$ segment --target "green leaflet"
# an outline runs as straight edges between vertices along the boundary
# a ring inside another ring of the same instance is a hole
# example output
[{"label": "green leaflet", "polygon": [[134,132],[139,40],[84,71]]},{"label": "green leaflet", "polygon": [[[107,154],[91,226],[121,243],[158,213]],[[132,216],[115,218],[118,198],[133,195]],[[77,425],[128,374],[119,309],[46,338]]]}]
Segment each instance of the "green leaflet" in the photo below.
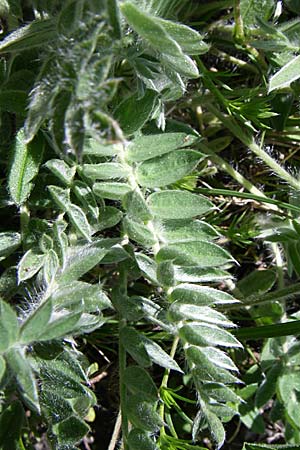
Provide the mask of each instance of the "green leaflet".
[{"label": "green leaflet", "polygon": [[142,223],[137,222],[132,220],[128,217],[123,218],[123,223],[125,231],[128,234],[129,238],[141,244],[146,246],[150,246],[154,245],[156,241],[155,237],[148,227]]},{"label": "green leaflet", "polygon": [[125,349],[138,364],[143,367],[149,367],[151,364],[151,360],[145,348],[142,335],[133,328],[129,327],[125,327],[120,330],[120,338]]},{"label": "green leaflet", "polygon": [[122,165],[118,163],[110,162],[112,163],[90,164],[83,164],[83,173],[85,176],[94,180],[100,179],[104,180],[115,179],[122,179],[128,177],[128,170]]},{"label": "green leaflet", "polygon": [[170,296],[171,300],[174,301],[202,306],[206,305],[206,306],[222,304],[230,304],[238,302],[231,295],[227,293],[210,287],[185,283],[177,286],[172,292]]},{"label": "green leaflet", "polygon": [[98,142],[96,139],[92,139],[90,138],[85,141],[82,154],[84,156],[92,156],[96,157],[109,156],[114,156],[119,153],[122,148],[122,144],[107,144]]},{"label": "green leaflet", "polygon": [[[195,38],[197,33],[187,27],[182,28],[178,27],[176,23],[171,22],[171,26],[167,21],[158,18],[142,11],[130,2],[126,2],[121,5],[121,10],[126,19],[129,24],[141,37],[145,39],[152,48],[161,54],[161,60],[177,72],[189,78],[195,78],[199,77],[198,69],[194,62],[188,56],[184,54],[180,44],[187,41],[187,46],[186,50],[191,50],[191,53],[195,53],[198,43]],[[197,54],[200,53],[198,46]],[[169,28],[170,34],[168,32]]]},{"label": "green leaflet", "polygon": [[[228,357],[226,353],[217,348],[213,347],[205,347],[204,346],[203,351],[210,362],[216,366],[226,370],[237,371],[238,371],[238,369],[231,359],[232,358]],[[202,352],[201,348],[199,348],[199,351]]]},{"label": "green leaflet", "polygon": [[168,153],[172,151],[189,145],[198,140],[198,136],[189,135],[185,133],[177,133],[163,133],[136,137],[132,142],[130,142],[126,150],[126,157],[129,161],[136,162],[141,162]]},{"label": "green leaflet", "polygon": [[86,240],[91,241],[91,235],[92,233],[91,228],[84,212],[80,207],[76,205],[71,203],[70,198],[70,191],[68,188],[67,190],[57,186],[48,186],[48,189],[55,202],[60,208],[68,214],[70,221],[79,234],[83,236]]},{"label": "green leaflet", "polygon": [[211,398],[216,401],[222,403],[232,402],[236,403],[240,400],[238,396],[229,388],[221,383],[211,382],[209,383],[205,383],[201,389],[201,392],[204,393]]},{"label": "green leaflet", "polygon": [[104,210],[101,211],[98,223],[98,229],[99,231],[103,230],[107,228],[111,228],[116,225],[121,221],[123,215],[121,211],[118,209],[114,207],[110,206],[106,206]]},{"label": "green leaflet", "polygon": [[179,333],[182,339],[189,343],[193,345],[206,346],[216,346],[231,347],[242,348],[242,346],[236,338],[228,332],[210,324],[204,324],[197,322],[189,322],[188,324],[184,325],[180,328]]},{"label": "green leaflet", "polygon": [[151,402],[156,402],[158,399],[158,392],[156,387],[152,379],[148,373],[143,368],[136,366],[130,366],[125,369],[124,377],[123,380],[129,391],[133,394],[137,395],[139,394],[144,396],[144,398]]},{"label": "green leaflet", "polygon": [[18,265],[18,283],[22,282],[33,277],[40,269],[43,265],[45,261],[45,255],[37,252],[33,249],[29,249],[23,256]]},{"label": "green leaflet", "polygon": [[72,224],[75,228],[87,241],[91,241],[91,239],[92,231],[88,221],[84,212],[80,207],[74,204],[70,204],[67,209],[67,213]]},{"label": "green leaflet", "polygon": [[110,182],[98,182],[93,185],[93,190],[95,194],[101,197],[106,198],[112,200],[119,200],[121,199],[132,190],[130,185],[126,183]]},{"label": "green leaflet", "polygon": [[34,137],[50,112],[51,106],[52,101],[55,96],[55,90],[43,79],[48,76],[51,69],[52,60],[50,58],[45,61],[35,85],[33,89],[30,94],[30,101],[28,114],[25,122],[24,127],[25,138],[26,142],[30,142]]},{"label": "green leaflet", "polygon": [[151,365],[151,361],[163,367],[177,371],[182,372],[182,371],[174,359],[169,356],[158,344],[140,334],[134,328],[126,327],[121,330],[121,336],[123,344],[126,349],[135,360],[143,367],[148,367]]},{"label": "green leaflet", "polygon": [[0,53],[16,52],[20,52],[24,50],[28,50],[32,48],[41,46],[57,38],[56,24],[54,19],[48,19],[48,20],[38,21],[34,21],[29,24],[22,27],[9,34],[0,44]]},{"label": "green leaflet", "polygon": [[99,208],[96,201],[95,196],[90,187],[86,183],[79,181],[76,180],[73,184],[73,189],[72,189],[77,198],[84,208],[90,213],[94,220],[98,222],[99,216]]},{"label": "green leaflet", "polygon": [[154,221],[154,227],[158,236],[164,243],[168,243],[185,242],[199,240],[210,240],[219,236],[219,235],[214,228],[205,222],[198,220],[167,220],[163,221]]},{"label": "green leaflet", "polygon": [[51,321],[43,331],[39,334],[38,338],[39,342],[62,338],[69,334],[72,334],[76,328],[79,321],[81,317],[81,313],[72,313],[66,314],[61,316],[55,320]]},{"label": "green leaflet", "polygon": [[174,244],[170,244],[162,248],[161,249],[156,256],[157,261],[159,262],[167,260],[172,260],[176,265],[191,266],[197,266],[202,268],[209,267],[216,267],[225,265],[227,263],[234,262],[230,254],[226,251],[217,245],[206,241],[191,241],[187,242],[181,242]]},{"label": "green leaflet", "polygon": [[16,248],[21,244],[21,237],[19,233],[13,232],[1,232],[0,235],[0,261],[4,259],[12,253],[13,253]]},{"label": "green leaflet", "polygon": [[224,280],[232,278],[232,277],[229,273],[225,271],[220,269],[208,268],[205,269],[196,267],[180,266],[174,266],[174,277],[177,282],[197,283],[218,282]]},{"label": "green leaflet", "polygon": [[45,166],[66,185],[69,186],[72,182],[76,172],[76,167],[72,167],[70,168],[63,160],[57,159],[52,159],[48,161],[47,161],[45,165]]},{"label": "green leaflet", "polygon": [[155,363],[163,367],[183,373],[183,372],[178,365],[176,361],[167,354],[157,343],[152,341],[152,340],[145,338],[144,339],[144,345],[147,352],[151,360]]},{"label": "green leaflet", "polygon": [[271,16],[274,9],[274,4],[273,0],[241,0],[240,5],[241,14],[243,22],[247,27],[252,26],[257,24],[259,18],[264,19],[265,21],[269,20]]},{"label": "green leaflet", "polygon": [[130,431],[127,441],[130,450],[157,450],[157,446],[151,438],[149,434],[148,435],[145,431],[135,428]]},{"label": "green leaflet", "polygon": [[11,199],[15,204],[19,206],[27,200],[33,187],[32,180],[37,175],[41,161],[42,161],[44,146],[44,142],[41,136],[36,137],[33,141],[28,144],[25,143],[24,131],[22,128],[17,134],[15,143],[11,150],[11,159],[8,180],[8,188]]},{"label": "green leaflet", "polygon": [[223,446],[225,439],[225,431],[221,421],[220,420],[215,414],[209,411],[207,411],[205,415],[206,416],[207,424],[217,448],[218,449],[219,449]]},{"label": "green leaflet", "polygon": [[121,38],[122,34],[120,19],[120,14],[118,1],[116,0],[112,0],[107,3],[107,10],[111,26],[112,26],[113,31],[114,35],[117,39]]},{"label": "green leaflet", "polygon": [[255,404],[257,408],[263,407],[274,395],[276,391],[276,385],[279,378],[283,370],[283,366],[281,362],[274,364],[272,368],[267,373],[266,377],[258,388],[255,395]]},{"label": "green leaflet", "polygon": [[4,301],[0,299],[0,352],[4,352],[12,345],[18,340],[19,330],[19,326],[16,313],[9,304]]},{"label": "green leaflet", "polygon": [[78,281],[74,281],[70,284],[61,286],[56,290],[53,293],[51,297],[52,303],[59,309],[67,308],[73,312],[96,312],[103,309],[112,307],[111,303],[109,299],[102,289],[100,285],[93,285],[89,283]]},{"label": "green leaflet", "polygon": [[3,450],[19,450],[19,444],[21,432],[23,426],[25,421],[26,421],[24,409],[20,401],[14,399],[11,404],[2,410],[0,416],[0,448]]},{"label": "green leaflet", "polygon": [[146,222],[152,218],[151,213],[146,203],[144,198],[141,193],[135,190],[128,193],[123,200],[123,204],[126,209],[128,217],[136,221],[137,219],[143,222]]},{"label": "green leaflet", "polygon": [[84,0],[70,0],[66,2],[66,3],[59,16],[57,26],[59,32],[68,36],[78,28],[78,23],[82,18],[84,4]]},{"label": "green leaflet", "polygon": [[209,45],[204,42],[202,36],[196,31],[185,25],[173,22],[173,21],[157,18],[157,22],[161,25],[171,38],[175,40],[180,46],[183,51],[184,52],[190,55],[197,55],[205,53],[209,50]]},{"label": "green leaflet", "polygon": [[140,254],[136,253],[135,256],[139,268],[145,277],[151,281],[155,285],[159,285],[159,283],[157,279],[157,264],[149,257],[148,256],[141,253]]},{"label": "green leaflet", "polygon": [[300,374],[297,368],[293,368],[287,367],[284,372],[278,377],[277,384],[277,390],[280,401],[284,404],[286,409],[286,413],[292,423],[296,426],[299,422],[300,415],[299,410],[299,404],[297,396],[299,392],[300,388]]},{"label": "green leaflet", "polygon": [[28,407],[34,410],[39,414],[40,410],[37,387],[36,382],[33,371],[28,360],[25,355],[25,351],[15,348],[13,348],[6,352],[6,359],[7,363],[14,375],[16,379],[19,389],[24,400]]},{"label": "green leaflet", "polygon": [[138,93],[134,94],[122,101],[115,110],[114,114],[120,125],[125,135],[130,136],[136,132],[150,119],[156,105],[157,101],[157,92],[147,89],[142,99]]},{"label": "green leaflet", "polygon": [[74,448],[74,445],[77,443],[88,433],[89,429],[88,425],[77,417],[76,416],[72,416],[59,423],[53,426],[53,431],[57,437],[61,449],[63,445],[68,445],[67,449],[68,448]]},{"label": "green leaflet", "polygon": [[183,55],[179,57],[175,57],[171,55],[162,55],[161,60],[167,67],[175,71],[188,78],[198,78],[199,74],[197,66],[194,62],[189,56],[185,55]]},{"label": "green leaflet", "polygon": [[212,382],[217,382],[229,385],[239,382],[238,378],[233,375],[228,371],[215,365],[214,361],[207,357],[206,352],[207,346],[201,347],[189,346],[186,351],[186,357],[191,363],[195,364],[195,368],[192,370],[192,374],[196,383],[200,382],[200,384],[207,381]]},{"label": "green leaflet", "polygon": [[88,244],[78,244],[77,246],[73,246],[68,252],[65,265],[60,270],[57,276],[57,281],[60,286],[66,285],[77,280],[100,262],[113,245],[117,244],[118,240],[116,239],[102,239],[96,240]]},{"label": "green leaflet", "polygon": [[[0,386],[1,388],[2,379],[5,373],[6,369],[6,363],[4,358],[0,355]],[[1,418],[0,420],[1,422]]]},{"label": "green leaflet", "polygon": [[34,312],[34,313],[30,315],[22,326],[20,336],[20,341],[25,344],[29,344],[37,340],[41,334],[45,331],[50,320],[52,312],[52,303],[51,299],[39,305],[39,306]]},{"label": "green leaflet", "polygon": [[197,165],[202,155],[202,154],[193,150],[188,150],[180,149],[155,158],[145,161],[138,166],[136,172],[137,180],[141,186],[152,188],[165,186],[176,182],[191,172]]},{"label": "green leaflet", "polygon": [[230,321],[222,314],[218,312],[213,309],[206,306],[200,306],[191,304],[187,304],[180,302],[174,302],[169,309],[169,317],[173,320],[177,321],[186,320],[197,320],[217,325],[223,327],[227,327],[231,328],[235,325]]},{"label": "green leaflet", "polygon": [[292,59],[284,66],[274,75],[270,78],[269,85],[269,92],[273,91],[273,90],[285,88],[289,86],[293,81],[297,80],[300,76],[300,54]]},{"label": "green leaflet", "polygon": [[147,203],[152,213],[160,219],[187,219],[202,215],[214,208],[213,204],[205,197],[185,191],[171,190],[162,191],[153,193],[147,198]]},{"label": "green leaflet", "polygon": [[170,37],[164,28],[159,22],[156,17],[142,11],[132,3],[127,1],[122,4],[120,9],[130,26],[142,37],[147,40],[152,47],[158,51],[167,54],[180,57],[182,53],[180,46],[174,39]]},{"label": "green leaflet", "polygon": [[59,267],[59,260],[58,256],[54,250],[50,249],[45,256],[45,259],[43,267],[43,278],[46,284],[50,285],[54,279]]},{"label": "green leaflet", "polygon": [[140,428],[146,431],[153,432],[151,433],[158,431],[163,424],[162,419],[156,411],[156,405],[145,400],[144,396],[130,395],[126,403],[126,408],[128,416],[130,421],[135,427]]}]

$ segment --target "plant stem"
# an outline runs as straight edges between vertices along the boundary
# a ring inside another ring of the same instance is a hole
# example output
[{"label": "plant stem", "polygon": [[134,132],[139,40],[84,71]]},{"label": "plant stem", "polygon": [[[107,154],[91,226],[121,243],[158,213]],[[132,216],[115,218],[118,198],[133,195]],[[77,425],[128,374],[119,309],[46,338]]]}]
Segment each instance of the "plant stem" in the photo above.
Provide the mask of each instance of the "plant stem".
[{"label": "plant stem", "polygon": [[[170,358],[174,358],[178,345],[180,340],[178,336],[176,336],[173,341],[172,346],[170,353]],[[170,373],[170,369],[166,369],[164,374],[160,388],[161,389],[165,388],[167,387]],[[163,402],[162,402],[160,406],[159,413],[162,420],[164,421],[165,410],[165,406]],[[165,435],[165,430],[163,426],[161,429],[161,434]]]},{"label": "plant stem", "polygon": [[292,176],[279,164],[269,155],[262,149],[261,145],[256,144],[252,136],[250,136],[247,132],[243,131],[238,122],[231,117],[226,117],[216,108],[212,104],[207,105],[207,109],[217,117],[235,136],[255,154],[274,172],[282,179],[288,183],[292,187],[297,190],[300,190],[300,182]]},{"label": "plant stem", "polygon": [[[257,202],[271,204],[275,205],[279,208],[285,209],[296,212],[300,213],[300,208],[294,205],[265,197],[255,195],[242,192],[238,192],[231,190],[227,189],[209,188],[196,188],[195,191],[203,194],[229,196],[241,198],[251,199]],[[292,216],[287,216],[290,218]]]},{"label": "plant stem", "polygon": [[108,450],[115,450],[117,443],[118,438],[119,436],[122,423],[122,416],[121,411],[120,409],[115,424],[113,432],[109,445]]},{"label": "plant stem", "polygon": [[[204,144],[200,142],[197,146],[207,154],[208,154],[212,162],[219,166],[220,169],[226,172],[247,190],[254,195],[262,197],[267,197],[263,193],[241,174],[222,158],[214,153],[211,149]],[[272,205],[272,209],[278,210],[276,206]]]},{"label": "plant stem", "polygon": [[234,36],[237,42],[242,43],[244,42],[245,35],[244,34],[243,20],[242,19],[240,7],[240,0],[235,0],[234,5],[234,13],[235,23],[234,32]]},{"label": "plant stem", "polygon": [[240,301],[242,302],[230,305],[225,305],[219,308],[223,310],[223,311],[228,310],[239,309],[245,307],[261,304],[269,302],[273,302],[278,301],[283,302],[286,300],[294,298],[299,296],[300,292],[300,283],[296,283],[290,286],[284,287],[275,291],[269,292],[260,296],[252,297],[247,301]]},{"label": "plant stem", "polygon": [[[128,449],[127,448],[127,439],[129,426],[128,425],[128,419],[126,411],[126,403],[127,391],[126,386],[124,382],[124,374],[126,367],[127,361],[126,354],[126,350],[124,346],[120,337],[120,333],[122,329],[126,326],[126,319],[121,317],[119,319],[119,377],[120,399],[121,423],[123,443],[124,450]],[[125,298],[127,294],[127,273],[124,267],[121,267],[120,270],[119,281],[119,285]]]},{"label": "plant stem", "polygon": [[25,242],[25,239],[24,239],[27,232],[28,225],[30,220],[30,212],[28,208],[27,204],[22,204],[20,208],[20,228],[21,232],[22,242]]}]

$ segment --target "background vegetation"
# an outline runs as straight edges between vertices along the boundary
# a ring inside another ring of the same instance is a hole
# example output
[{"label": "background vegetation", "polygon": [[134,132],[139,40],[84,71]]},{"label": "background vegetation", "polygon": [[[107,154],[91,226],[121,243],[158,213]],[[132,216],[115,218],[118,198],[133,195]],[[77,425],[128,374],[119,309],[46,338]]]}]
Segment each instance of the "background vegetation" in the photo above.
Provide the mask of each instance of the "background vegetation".
[{"label": "background vegetation", "polygon": [[210,0],[139,0],[0,0],[0,131],[1,135],[0,234],[0,448],[5,450],[74,449],[177,450],[224,448],[250,450],[300,448],[300,319],[298,305],[300,290],[299,150],[300,6],[298,0]]}]

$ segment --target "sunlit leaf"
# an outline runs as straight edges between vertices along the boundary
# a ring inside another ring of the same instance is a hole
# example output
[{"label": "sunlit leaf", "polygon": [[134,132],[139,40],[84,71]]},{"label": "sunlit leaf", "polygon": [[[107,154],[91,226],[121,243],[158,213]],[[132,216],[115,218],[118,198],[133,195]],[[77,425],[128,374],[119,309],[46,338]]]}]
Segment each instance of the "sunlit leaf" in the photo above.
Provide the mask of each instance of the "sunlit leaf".
[{"label": "sunlit leaf", "polygon": [[31,143],[27,144],[25,142],[24,132],[22,128],[18,133],[14,144],[11,150],[12,153],[8,181],[8,189],[12,200],[15,204],[20,205],[24,203],[28,198],[33,187],[32,181],[37,174],[42,160],[44,147],[44,142],[41,136],[34,139]]}]

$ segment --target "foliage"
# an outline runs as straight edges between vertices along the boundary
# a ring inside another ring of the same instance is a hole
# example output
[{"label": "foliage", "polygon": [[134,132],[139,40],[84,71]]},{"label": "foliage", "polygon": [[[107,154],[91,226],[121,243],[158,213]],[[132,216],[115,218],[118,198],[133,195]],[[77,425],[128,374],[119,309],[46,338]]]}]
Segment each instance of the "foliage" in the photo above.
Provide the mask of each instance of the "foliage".
[{"label": "foliage", "polygon": [[[169,0],[70,0],[63,2],[3,0],[0,4],[3,38],[0,43],[1,174],[1,208],[0,257],[2,272],[0,279],[0,449],[34,449],[41,444],[51,449],[70,450],[91,446],[100,399],[93,380],[103,376],[99,354],[118,365],[118,418],[110,449],[121,439],[124,450],[195,449],[226,447],[226,432],[237,424],[264,436],[266,423],[280,422],[282,430],[280,445],[239,442],[245,448],[299,448],[299,313],[295,304],[299,294],[300,252],[299,248],[298,161],[285,148],[299,146],[298,76],[299,56],[299,12],[295,2],[285,2],[282,10],[274,0],[201,2]],[[281,163],[273,148],[290,164],[290,168]],[[261,348],[251,342],[264,338]]]}]

